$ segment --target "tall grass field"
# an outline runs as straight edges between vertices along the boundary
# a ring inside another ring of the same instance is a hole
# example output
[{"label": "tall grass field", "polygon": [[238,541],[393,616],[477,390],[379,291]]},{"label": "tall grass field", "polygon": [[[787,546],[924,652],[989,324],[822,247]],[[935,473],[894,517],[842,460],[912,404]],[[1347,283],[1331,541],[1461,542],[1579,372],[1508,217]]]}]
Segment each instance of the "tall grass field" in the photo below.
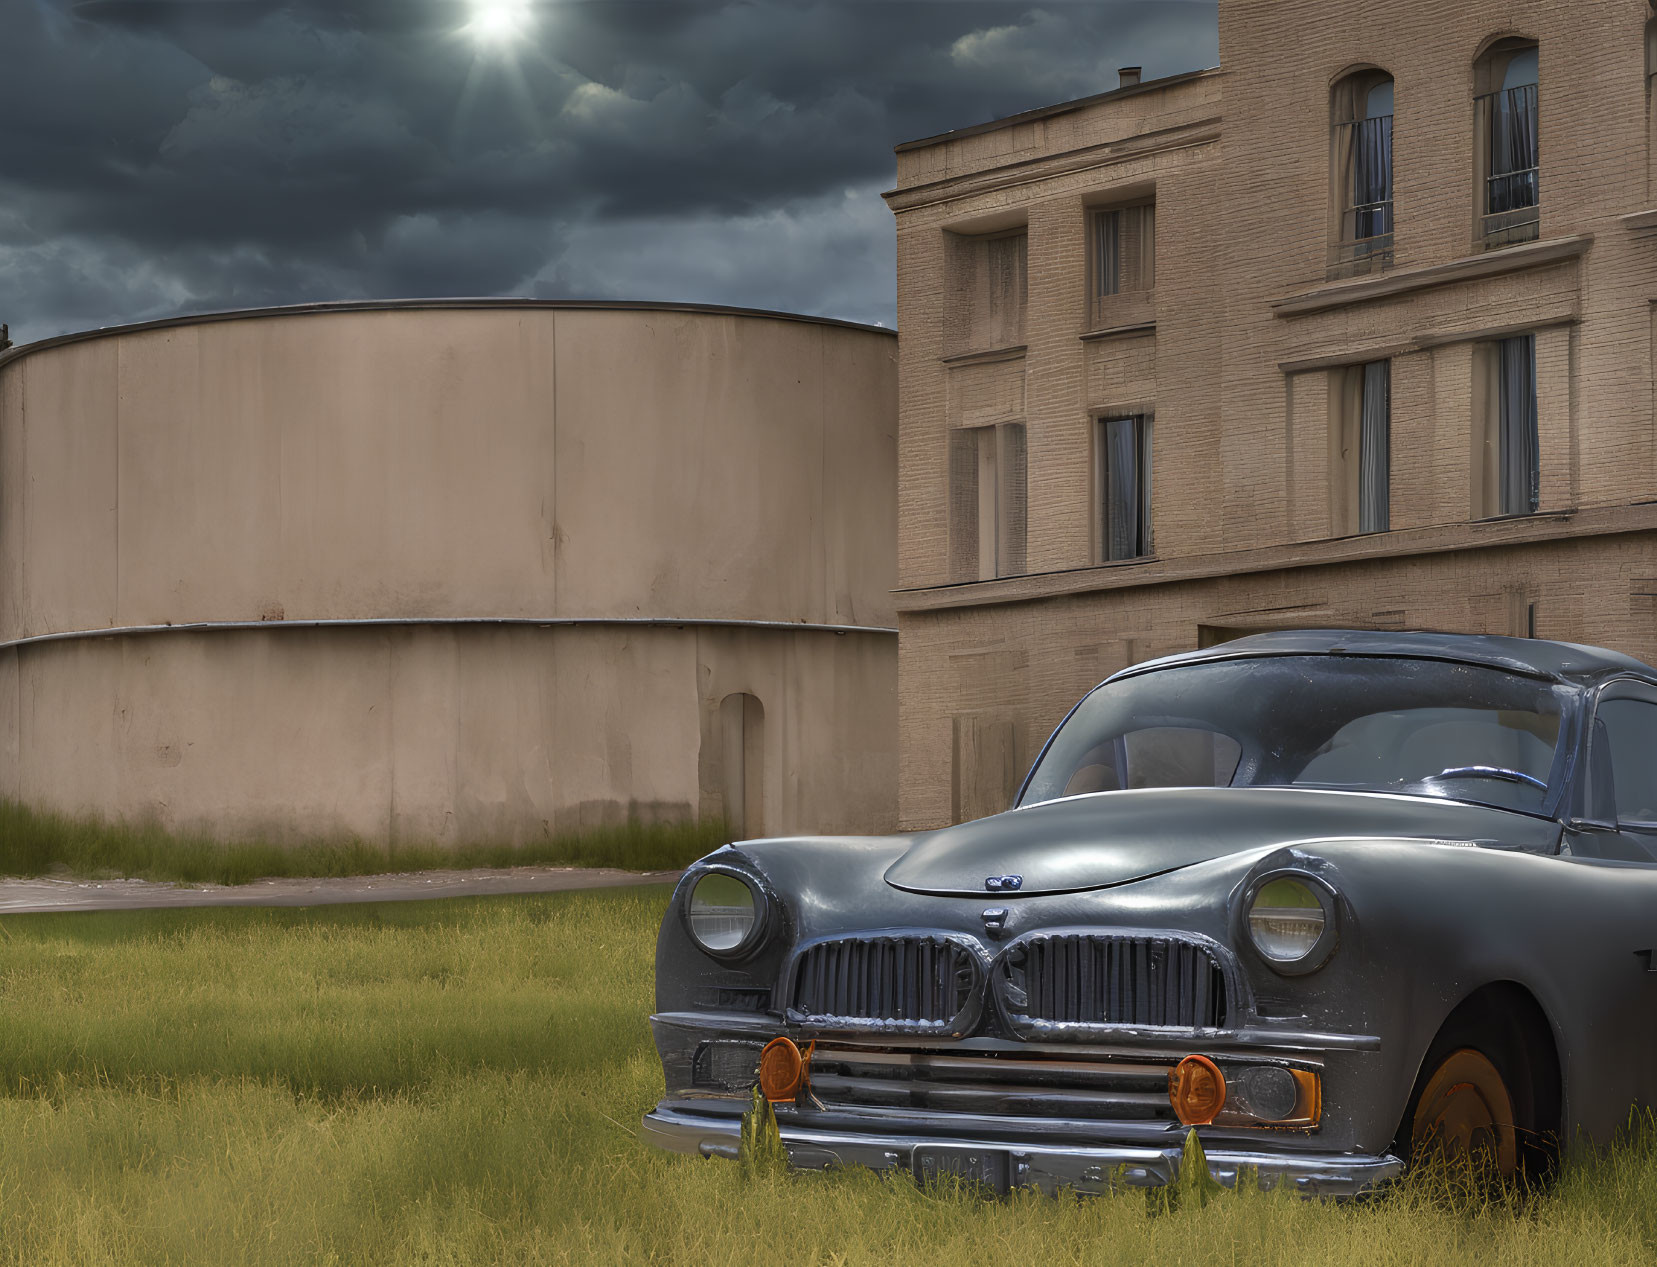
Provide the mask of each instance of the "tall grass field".
[{"label": "tall grass field", "polygon": [[1409,1186],[1373,1203],[1331,1205],[1251,1192],[1160,1205],[1139,1192],[1083,1201],[1024,1195],[1000,1202],[857,1172],[800,1175],[656,1152],[638,1139],[638,1116],[658,1098],[661,1079],[648,1034],[654,935],[668,892],[657,888],[376,906],[0,917],[0,1263],[417,1264],[638,1263],[807,1267],[813,1264],[1135,1264],[1648,1263],[1657,1258],[1657,1144],[1643,1135],[1604,1160],[1572,1164],[1553,1193],[1528,1200],[1449,1202]]},{"label": "tall grass field", "polygon": [[448,868],[560,865],[648,870],[680,869],[732,839],[725,824],[718,820],[666,823],[633,822],[556,835],[522,844],[473,843],[450,846],[416,842],[375,845],[358,839],[229,842],[202,835],[169,832],[154,824],[114,823],[32,809],[15,801],[0,799],[0,876],[34,876],[60,870],[88,877],[121,877],[192,883],[242,884],[263,877],[349,876]]}]

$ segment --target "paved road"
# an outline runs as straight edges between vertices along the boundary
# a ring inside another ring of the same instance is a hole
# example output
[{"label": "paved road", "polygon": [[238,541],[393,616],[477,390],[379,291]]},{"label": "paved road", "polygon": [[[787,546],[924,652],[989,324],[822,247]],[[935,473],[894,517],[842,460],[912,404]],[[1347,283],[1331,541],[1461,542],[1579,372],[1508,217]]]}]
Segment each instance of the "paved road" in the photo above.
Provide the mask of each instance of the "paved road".
[{"label": "paved road", "polygon": [[244,885],[185,885],[137,880],[92,881],[54,878],[0,879],[0,914],[219,906],[305,906],[341,903],[415,900],[466,896],[535,893],[674,882],[679,871],[636,872],[572,867],[519,867],[515,868],[418,872],[343,878],[263,879]]}]

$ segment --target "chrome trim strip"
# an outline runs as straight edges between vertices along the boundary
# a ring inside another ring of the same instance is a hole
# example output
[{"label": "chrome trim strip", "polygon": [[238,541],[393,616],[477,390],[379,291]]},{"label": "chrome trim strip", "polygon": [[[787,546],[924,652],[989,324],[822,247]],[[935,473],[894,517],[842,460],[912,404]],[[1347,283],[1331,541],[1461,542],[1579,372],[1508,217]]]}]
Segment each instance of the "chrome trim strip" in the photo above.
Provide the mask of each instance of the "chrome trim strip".
[{"label": "chrome trim strip", "polygon": [[133,637],[170,633],[377,628],[422,627],[539,627],[590,626],[750,628],[784,631],[897,635],[896,628],[748,619],[680,617],[385,617],[191,622],[175,624],[119,626],[48,633],[0,642],[0,651],[49,643],[113,637]]},{"label": "chrome trim strip", "polygon": [[[1119,1187],[1161,1186],[1178,1178],[1183,1144],[1149,1145],[1118,1144],[1070,1147],[888,1132],[872,1133],[825,1130],[778,1123],[793,1166],[811,1169],[861,1164],[875,1170],[914,1167],[916,1151],[934,1147],[978,1149],[1008,1155],[1013,1183],[1050,1192],[1105,1193]],[[1379,1186],[1403,1173],[1404,1162],[1391,1155],[1229,1149],[1216,1146],[1205,1151],[1210,1176],[1229,1187],[1242,1169],[1255,1169],[1263,1187],[1284,1184],[1305,1195],[1349,1196]],[[695,1112],[665,1100],[643,1116],[643,1138],[662,1148],[692,1155],[736,1157],[741,1133],[741,1116],[718,1116]]]},{"label": "chrome trim strip", "polygon": [[[1348,797],[1358,796],[1419,804],[1423,799],[1446,800],[1450,798],[1426,798],[1416,795],[1364,789],[1347,789],[1289,784],[1261,784],[1175,790],[1246,792],[1280,792],[1287,791]],[[1012,813],[1044,806],[1099,798],[1141,795],[1172,790],[1168,788],[1143,787],[1071,794],[1017,805],[1004,812]],[[1415,841],[1415,837],[1395,835],[1370,836],[1350,834],[1345,835],[1314,837],[1285,841],[1282,846],[1315,845],[1321,843],[1351,841]],[[1459,804],[1479,804],[1466,802],[1455,802]],[[1501,808],[1491,806],[1481,808]]]},{"label": "chrome trim strip", "polygon": [[[1112,1030],[1110,1043],[1023,1041],[978,1037],[942,1042],[936,1037],[884,1033],[834,1034],[835,1045],[881,1048],[917,1048],[935,1052],[993,1052],[1146,1057],[1165,1054],[1176,1060],[1191,1052],[1248,1055],[1271,1049],[1296,1052],[1296,1058],[1315,1065],[1317,1054],[1330,1051],[1377,1051],[1383,1046],[1379,1036],[1257,1027],[1216,1031]],[[786,1024],[776,1016],[719,1012],[670,1012],[651,1015],[652,1027],[665,1026],[714,1036],[754,1034],[815,1036],[815,1031]]]},{"label": "chrome trim strip", "polygon": [[[889,1104],[872,1105],[857,1096],[882,1096],[907,1100],[923,1089],[928,1109],[949,1119],[971,1113],[999,1112],[995,1107],[983,1107],[988,1102],[1014,1100],[1019,1102],[1018,1118],[1080,1117],[1089,1113],[1106,1112],[1155,1119],[1173,1117],[1164,1074],[1162,1089],[1145,1090],[1128,1087],[1097,1088],[1047,1084],[952,1081],[927,1082],[919,1087],[914,1079],[835,1075],[818,1072],[813,1068],[809,1090],[830,1112],[857,1113],[869,1108],[890,1108]],[[1109,1119],[1088,1116],[1089,1121]]]},{"label": "chrome trim strip", "polygon": [[[848,1047],[838,1043],[821,1043],[817,1050],[822,1060],[847,1064],[904,1067],[918,1066],[925,1070],[978,1074],[985,1070],[985,1057],[942,1054],[932,1051],[918,1053],[879,1051]],[[996,1072],[1019,1074],[1097,1075],[1102,1073],[1127,1077],[1152,1077],[1164,1079],[1176,1062],[1172,1059],[1159,1063],[1113,1062],[1103,1065],[1097,1062],[1071,1059],[1023,1059],[1008,1057],[994,1060],[993,1068]]]}]

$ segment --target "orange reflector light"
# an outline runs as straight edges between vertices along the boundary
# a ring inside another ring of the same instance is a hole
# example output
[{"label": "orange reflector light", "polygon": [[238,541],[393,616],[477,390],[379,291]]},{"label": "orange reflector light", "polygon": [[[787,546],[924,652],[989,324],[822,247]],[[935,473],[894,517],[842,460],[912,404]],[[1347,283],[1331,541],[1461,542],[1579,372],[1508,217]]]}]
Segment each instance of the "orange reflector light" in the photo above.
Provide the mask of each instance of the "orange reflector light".
[{"label": "orange reflector light", "polygon": [[1313,1126],[1319,1123],[1321,1116],[1321,1083],[1317,1073],[1292,1068],[1289,1072],[1295,1080],[1299,1094],[1295,1120]]},{"label": "orange reflector light", "polygon": [[1226,1084],[1223,1074],[1213,1061],[1201,1055],[1192,1054],[1182,1059],[1169,1074],[1168,1084],[1170,1102],[1179,1121],[1186,1126],[1205,1125],[1211,1123],[1224,1107],[1226,1096]]},{"label": "orange reflector light", "polygon": [[805,1078],[814,1041],[804,1054],[788,1037],[778,1037],[769,1042],[761,1052],[759,1064],[759,1082],[762,1093],[771,1103],[793,1103]]}]

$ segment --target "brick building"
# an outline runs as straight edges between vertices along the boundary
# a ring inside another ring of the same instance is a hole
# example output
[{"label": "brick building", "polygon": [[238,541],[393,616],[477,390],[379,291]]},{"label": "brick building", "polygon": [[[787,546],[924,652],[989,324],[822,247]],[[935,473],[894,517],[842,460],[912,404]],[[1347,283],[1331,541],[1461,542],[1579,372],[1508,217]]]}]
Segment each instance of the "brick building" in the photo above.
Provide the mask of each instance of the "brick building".
[{"label": "brick building", "polygon": [[1657,428],[1653,380],[1657,270],[1657,165],[1653,159],[1653,11],[1645,0],[1600,0],[1591,13],[1564,1],[1220,0],[1221,68],[1142,83],[1128,71],[1117,90],[900,146],[895,190],[901,347],[899,460],[900,812],[904,827],[926,827],[1003,809],[1044,738],[1082,691],[1125,664],[1249,632],[1296,627],[1434,628],[1586,640],[1657,661]]}]

